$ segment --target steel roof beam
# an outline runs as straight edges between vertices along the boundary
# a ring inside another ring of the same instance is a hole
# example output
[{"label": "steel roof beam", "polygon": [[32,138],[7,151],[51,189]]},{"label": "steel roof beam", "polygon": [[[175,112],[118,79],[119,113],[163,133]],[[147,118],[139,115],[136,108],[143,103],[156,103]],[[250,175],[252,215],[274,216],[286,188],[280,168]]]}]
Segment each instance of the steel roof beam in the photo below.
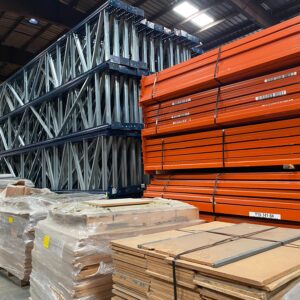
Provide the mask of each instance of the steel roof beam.
[{"label": "steel roof beam", "polygon": [[29,18],[32,17],[43,19],[51,23],[62,25],[68,27],[72,27],[79,23],[86,15],[56,0],[25,0],[16,0],[10,1],[4,0],[0,0],[0,11],[8,11],[13,12],[19,15],[24,16]]},{"label": "steel roof beam", "polygon": [[34,54],[31,53],[27,51],[21,49],[8,46],[0,45],[0,61],[17,65],[23,65],[25,64],[34,57]]},{"label": "steel roof beam", "polygon": [[251,20],[261,27],[268,27],[274,25],[276,22],[262,7],[253,0],[230,0],[232,4],[244,14]]},{"label": "steel roof beam", "polygon": [[246,21],[241,24],[235,26],[231,28],[227,31],[220,34],[214,37],[214,39],[206,42],[204,39],[203,44],[203,48],[206,52],[207,51],[218,46],[229,42],[243,36],[252,32],[260,28],[255,24],[249,21]]}]

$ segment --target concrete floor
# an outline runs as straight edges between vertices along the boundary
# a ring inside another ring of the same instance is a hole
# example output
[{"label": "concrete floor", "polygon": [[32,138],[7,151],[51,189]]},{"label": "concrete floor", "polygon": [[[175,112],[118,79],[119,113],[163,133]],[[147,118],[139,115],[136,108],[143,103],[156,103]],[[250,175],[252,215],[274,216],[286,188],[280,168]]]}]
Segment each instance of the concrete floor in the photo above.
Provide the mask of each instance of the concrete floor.
[{"label": "concrete floor", "polygon": [[28,300],[29,294],[29,287],[22,288],[17,286],[16,284],[6,278],[1,274],[0,275],[0,300]]}]

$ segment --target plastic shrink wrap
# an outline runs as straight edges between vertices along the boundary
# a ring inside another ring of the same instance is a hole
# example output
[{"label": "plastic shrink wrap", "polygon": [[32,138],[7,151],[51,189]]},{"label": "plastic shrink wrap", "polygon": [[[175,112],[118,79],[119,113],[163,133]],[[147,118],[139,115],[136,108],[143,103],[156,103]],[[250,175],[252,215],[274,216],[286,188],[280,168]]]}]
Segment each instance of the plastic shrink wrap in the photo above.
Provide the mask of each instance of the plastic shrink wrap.
[{"label": "plastic shrink wrap", "polygon": [[71,299],[90,300],[95,299],[99,300],[112,298],[112,263],[110,241],[115,239],[149,233],[153,233],[200,223],[197,208],[181,202],[155,198],[157,199],[139,199],[105,200],[100,202],[90,201],[79,203],[73,203],[55,206],[50,212],[48,218],[37,225],[35,246],[33,253],[33,270],[31,278],[31,287],[30,291],[32,300],[67,300]]},{"label": "plastic shrink wrap", "polygon": [[[35,228],[38,222],[46,218],[51,205],[56,204],[61,202],[80,201],[86,200],[90,196],[84,195],[58,195],[46,189],[36,189],[31,187],[21,186],[14,186],[10,185],[0,193],[0,267],[24,282],[29,281],[31,270],[31,252],[33,247],[35,236]],[[91,199],[95,199],[94,195]]]}]

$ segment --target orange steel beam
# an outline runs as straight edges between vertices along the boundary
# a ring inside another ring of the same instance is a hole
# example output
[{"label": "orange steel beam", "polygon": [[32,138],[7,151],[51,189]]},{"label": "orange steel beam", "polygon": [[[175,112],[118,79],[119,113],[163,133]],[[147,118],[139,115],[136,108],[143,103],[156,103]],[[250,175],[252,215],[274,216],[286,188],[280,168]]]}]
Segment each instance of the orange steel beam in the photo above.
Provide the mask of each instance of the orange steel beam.
[{"label": "orange steel beam", "polygon": [[[163,114],[162,110],[158,109],[155,116],[148,116],[147,112],[144,115],[145,128],[143,131],[143,136],[149,136],[165,134],[169,134],[175,132],[182,132],[199,129],[211,129],[215,127],[225,127],[231,125],[239,125],[271,120],[277,117],[295,117],[299,115],[300,101],[300,83],[294,85],[282,88],[274,89],[264,93],[249,95],[235,99],[231,99],[205,105],[204,101],[198,101],[202,104],[195,107],[184,109],[177,111]],[[265,100],[256,100],[263,96]],[[214,97],[213,101],[216,102],[216,97]]]},{"label": "orange steel beam", "polygon": [[299,63],[300,43],[300,17],[296,17],[261,31],[208,52],[192,59],[186,62],[152,75],[143,78],[140,102],[144,107],[152,103],[163,101],[216,87],[221,84],[226,84],[261,75],[294,65]]},{"label": "orange steel beam", "polygon": [[259,173],[255,172],[235,173],[207,174],[176,174],[154,175],[154,177],[144,193],[144,197],[160,197],[180,200],[191,204],[197,207],[202,212],[212,212],[222,214],[228,214],[240,216],[252,216],[260,213],[266,217],[276,214],[277,218],[290,221],[300,221],[300,198],[299,194],[300,182],[300,172],[295,172],[267,172]]},{"label": "orange steel beam", "polygon": [[300,118],[266,123],[229,128],[225,130],[218,129],[207,132],[194,133],[185,135],[181,134],[170,137],[148,139],[143,137],[144,162],[146,171],[186,169],[216,168],[221,167],[262,166],[267,166],[289,164],[300,164],[300,125]]}]

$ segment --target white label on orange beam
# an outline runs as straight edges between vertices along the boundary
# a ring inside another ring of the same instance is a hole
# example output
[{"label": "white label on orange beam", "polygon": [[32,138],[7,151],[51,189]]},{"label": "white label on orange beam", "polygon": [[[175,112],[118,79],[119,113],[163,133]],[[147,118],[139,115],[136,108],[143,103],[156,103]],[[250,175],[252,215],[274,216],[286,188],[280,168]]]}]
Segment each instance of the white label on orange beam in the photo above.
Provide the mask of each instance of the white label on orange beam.
[{"label": "white label on orange beam", "polygon": [[279,214],[266,213],[260,212],[249,212],[249,216],[252,217],[262,218],[271,219],[281,220],[281,215]]},{"label": "white label on orange beam", "polygon": [[259,96],[255,97],[255,100],[260,101],[260,100],[264,100],[272,98],[279,97],[285,95],[286,95],[286,90],[281,91],[272,93]]},{"label": "white label on orange beam", "polygon": [[172,106],[178,105],[190,102],[193,100],[190,98],[186,98],[188,99],[182,99],[172,102]]},{"label": "white label on orange beam", "polygon": [[191,114],[188,112],[187,113],[183,113],[178,115],[172,115],[171,118],[174,119],[188,116]]},{"label": "white label on orange beam", "polygon": [[294,76],[298,75],[297,74],[297,72],[292,72],[285,74],[276,76],[269,78],[265,79],[264,81],[265,83],[270,82],[277,80],[278,80]]}]

